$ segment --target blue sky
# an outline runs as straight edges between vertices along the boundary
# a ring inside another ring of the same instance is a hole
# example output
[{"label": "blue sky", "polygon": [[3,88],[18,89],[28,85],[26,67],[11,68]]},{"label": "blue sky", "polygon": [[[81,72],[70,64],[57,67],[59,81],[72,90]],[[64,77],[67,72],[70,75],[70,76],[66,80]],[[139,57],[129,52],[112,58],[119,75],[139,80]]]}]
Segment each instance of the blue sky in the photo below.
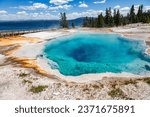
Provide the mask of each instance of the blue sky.
[{"label": "blue sky", "polygon": [[104,10],[109,7],[110,7],[113,9],[120,9],[121,13],[124,15],[126,15],[129,11],[129,9],[133,3],[135,6],[135,10],[137,11],[139,5],[143,4],[144,6],[144,10],[150,10],[150,0],[0,0],[0,20],[23,20],[34,19],[32,20],[41,19],[58,19],[59,17],[59,13],[62,12],[66,12],[67,14],[68,19],[72,19],[80,17],[88,16],[92,16],[94,17],[101,13],[105,14],[104,13]]}]

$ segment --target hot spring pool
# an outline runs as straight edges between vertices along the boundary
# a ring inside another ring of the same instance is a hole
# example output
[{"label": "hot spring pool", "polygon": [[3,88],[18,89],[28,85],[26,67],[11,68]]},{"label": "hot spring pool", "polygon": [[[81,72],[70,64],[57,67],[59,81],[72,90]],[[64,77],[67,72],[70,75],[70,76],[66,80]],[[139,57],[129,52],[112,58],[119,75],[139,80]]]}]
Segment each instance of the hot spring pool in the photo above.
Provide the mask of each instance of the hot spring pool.
[{"label": "hot spring pool", "polygon": [[150,73],[149,68],[150,65],[149,60],[150,62],[149,56],[145,55],[144,52],[146,48],[146,47],[143,41],[138,41],[124,38],[119,35],[113,34],[99,34],[79,33],[74,35],[53,40],[50,41],[45,45],[44,54],[49,60],[54,61],[49,63],[53,70],[54,69],[59,69],[60,73],[64,75],[71,76],[78,76],[83,74],[98,73],[112,72],[114,73],[129,72],[135,74],[141,75],[143,74]]}]

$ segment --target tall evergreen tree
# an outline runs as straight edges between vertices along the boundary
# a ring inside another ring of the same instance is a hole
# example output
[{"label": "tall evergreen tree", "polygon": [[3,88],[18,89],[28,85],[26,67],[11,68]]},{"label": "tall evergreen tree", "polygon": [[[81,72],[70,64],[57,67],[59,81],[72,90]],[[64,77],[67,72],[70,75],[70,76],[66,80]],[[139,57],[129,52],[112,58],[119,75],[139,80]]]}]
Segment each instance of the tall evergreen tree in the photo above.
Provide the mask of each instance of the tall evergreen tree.
[{"label": "tall evergreen tree", "polygon": [[150,11],[143,13],[143,17],[142,22],[145,23],[150,23]]},{"label": "tall evergreen tree", "polygon": [[111,6],[109,9],[109,25],[110,27],[114,26],[114,20],[112,15]]},{"label": "tall evergreen tree", "polygon": [[113,16],[114,22],[115,27],[117,23],[117,19],[116,15],[117,17],[117,13],[116,9],[114,9],[114,14]]},{"label": "tall evergreen tree", "polygon": [[111,8],[107,9],[106,10],[105,20],[105,24],[108,28],[109,27],[113,26],[113,18],[111,12]]},{"label": "tall evergreen tree", "polygon": [[133,4],[130,10],[130,23],[135,23],[136,22],[135,17],[135,9]]},{"label": "tall evergreen tree", "polygon": [[61,28],[69,28],[67,19],[66,14],[67,13],[60,13],[60,24]]},{"label": "tall evergreen tree", "polygon": [[104,27],[104,19],[102,13],[99,15],[98,16],[97,23],[97,27]]},{"label": "tall evergreen tree", "polygon": [[89,20],[87,16],[83,19],[83,27],[88,27],[88,24]]},{"label": "tall evergreen tree", "polygon": [[121,17],[119,9],[118,8],[116,16],[116,20],[115,25],[117,26],[121,25]]},{"label": "tall evergreen tree", "polygon": [[108,26],[109,24],[109,11],[106,7],[106,11],[105,15],[106,13],[105,18],[105,25]]},{"label": "tall evergreen tree", "polygon": [[143,5],[140,5],[138,10],[137,17],[137,22],[142,22],[143,18]]},{"label": "tall evergreen tree", "polygon": [[91,26],[92,28],[92,17],[90,17],[89,20],[88,24],[90,28]]},{"label": "tall evergreen tree", "polygon": [[126,20],[127,20],[127,24],[131,23],[130,22],[130,15],[131,14],[127,13]]},{"label": "tall evergreen tree", "polygon": [[95,27],[95,20],[92,16],[91,21],[91,27]]}]

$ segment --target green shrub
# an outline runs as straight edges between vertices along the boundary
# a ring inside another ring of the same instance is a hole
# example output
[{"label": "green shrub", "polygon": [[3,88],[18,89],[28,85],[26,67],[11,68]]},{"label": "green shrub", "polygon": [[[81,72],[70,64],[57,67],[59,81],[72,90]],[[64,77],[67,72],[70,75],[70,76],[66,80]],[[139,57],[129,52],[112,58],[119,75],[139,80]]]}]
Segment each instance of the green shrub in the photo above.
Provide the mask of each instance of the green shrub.
[{"label": "green shrub", "polygon": [[112,97],[113,98],[117,97],[124,98],[126,97],[124,93],[121,89],[117,88],[112,89],[109,93],[108,91],[108,95]]},{"label": "green shrub", "polygon": [[39,93],[43,91],[47,88],[49,87],[45,85],[44,86],[40,85],[38,86],[32,86],[30,90],[31,92],[35,93]]}]

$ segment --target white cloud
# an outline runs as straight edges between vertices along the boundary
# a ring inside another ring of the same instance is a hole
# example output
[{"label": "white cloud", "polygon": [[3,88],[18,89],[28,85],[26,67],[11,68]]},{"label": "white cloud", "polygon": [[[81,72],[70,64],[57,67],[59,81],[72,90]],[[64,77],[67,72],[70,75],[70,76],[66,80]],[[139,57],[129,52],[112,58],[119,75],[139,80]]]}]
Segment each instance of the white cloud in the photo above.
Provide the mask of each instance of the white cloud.
[{"label": "white cloud", "polygon": [[98,1],[92,2],[95,4],[102,4],[106,3],[106,0],[101,0],[103,1]]},{"label": "white cloud", "polygon": [[88,10],[84,12],[75,12],[68,14],[67,15],[68,19],[75,19],[81,17],[87,17],[85,16],[92,17],[97,17],[99,14],[105,12],[102,10]]},{"label": "white cloud", "polygon": [[27,11],[20,11],[22,12],[17,12],[17,15],[29,15],[25,12]]},{"label": "white cloud", "polygon": [[74,0],[50,0],[49,4],[50,3],[56,5],[60,5],[69,3],[70,2]]},{"label": "white cloud", "polygon": [[[60,9],[68,9],[74,6],[71,5],[66,4],[62,5],[50,6],[48,8],[47,7],[40,6],[39,4],[38,8],[36,4],[34,8],[35,10],[41,8],[45,9],[46,8],[48,9],[45,10],[41,12],[38,12],[34,11],[34,13],[31,13],[24,10],[23,11],[19,11],[15,14],[11,14],[7,13],[8,12],[4,10],[0,10],[0,18],[1,16],[0,20],[27,20],[31,19],[35,20],[40,19],[48,19],[50,20],[55,19],[59,19],[59,16],[56,12],[54,16],[52,12],[56,11]],[[69,19],[73,19],[81,17],[87,17],[85,16],[92,17],[97,17],[98,14],[103,13],[103,15],[105,15],[105,11],[101,10],[95,10],[91,9],[93,10],[89,10],[82,12],[74,12],[67,14],[67,18]],[[119,12],[125,16],[125,14],[126,16],[128,12],[129,14],[130,8],[131,7],[120,7],[120,5],[117,5],[113,8],[117,8],[121,11]],[[150,6],[144,6],[143,11],[145,11],[150,10]],[[137,13],[139,5],[135,5],[135,13]],[[78,2],[81,4],[84,2]],[[49,13],[50,11],[49,10],[53,11],[50,13]],[[34,6],[33,4],[32,6]],[[113,9],[112,10],[113,12]]]},{"label": "white cloud", "polygon": [[[130,7],[122,7],[122,8],[118,5],[113,8],[115,9],[119,9],[121,14],[125,16],[130,12]],[[138,11],[140,5],[135,5],[134,7],[135,11],[136,15]],[[143,11],[147,11],[150,10],[150,6],[144,6]]]},{"label": "white cloud", "polygon": [[50,20],[59,19],[59,17],[55,15],[53,15],[49,13],[42,13],[44,12],[36,13],[37,12],[33,13],[26,13],[25,15],[25,12],[18,12],[15,14],[11,14],[3,15],[3,18],[2,16],[0,20],[32,20],[30,19],[35,20],[45,19]]},{"label": "white cloud", "polygon": [[[121,14],[126,15],[128,15],[126,14],[130,12],[130,7],[122,7],[124,8],[120,8],[120,10]],[[144,6],[143,10],[144,12],[150,10],[150,6]],[[134,6],[135,10],[136,15],[138,11],[140,5],[136,5]]]},{"label": "white cloud", "polygon": [[130,9],[129,7],[122,7],[124,8],[120,8],[120,13],[124,16],[125,16],[129,13]]},{"label": "white cloud", "polygon": [[54,19],[58,19],[58,17],[49,13],[44,13],[40,12],[42,13],[30,13],[29,16],[30,19],[50,19],[50,20]]},{"label": "white cloud", "polygon": [[49,10],[54,11],[60,9],[65,9],[66,10],[72,7],[72,5],[66,5],[68,4],[64,5],[60,5],[52,7],[51,5],[49,8]]},{"label": "white cloud", "polygon": [[64,5],[63,4],[62,9],[66,9],[66,10],[72,7],[72,5],[66,5],[68,4]]},{"label": "white cloud", "polygon": [[80,3],[79,7],[83,8],[87,8],[89,6],[85,3],[80,1],[79,3]]},{"label": "white cloud", "polygon": [[[150,10],[150,6],[144,6],[143,9],[144,12]],[[135,10],[135,13],[137,13],[140,5],[136,5],[134,6]]]},{"label": "white cloud", "polygon": [[4,10],[0,10],[0,15],[8,14],[6,13],[8,12]]},{"label": "white cloud", "polygon": [[123,11],[129,11],[131,9],[128,7],[124,7],[119,10]]},{"label": "white cloud", "polygon": [[144,11],[146,11],[150,10],[150,6],[144,6]]},{"label": "white cloud", "polygon": [[120,9],[120,5],[117,5],[113,8],[116,9]]},{"label": "white cloud", "polygon": [[31,6],[21,6],[18,8],[25,10],[30,10],[43,9],[47,9],[49,7],[45,4],[41,3],[35,3]]},{"label": "white cloud", "polygon": [[[120,5],[117,5],[113,8],[115,9],[119,9],[121,14],[125,16],[130,12],[130,7],[122,7],[121,9]],[[138,10],[140,5],[134,5],[135,12],[137,15]],[[146,11],[146,6],[142,9],[145,11]]]},{"label": "white cloud", "polygon": [[134,8],[137,9],[138,9],[140,5],[134,5]]}]

